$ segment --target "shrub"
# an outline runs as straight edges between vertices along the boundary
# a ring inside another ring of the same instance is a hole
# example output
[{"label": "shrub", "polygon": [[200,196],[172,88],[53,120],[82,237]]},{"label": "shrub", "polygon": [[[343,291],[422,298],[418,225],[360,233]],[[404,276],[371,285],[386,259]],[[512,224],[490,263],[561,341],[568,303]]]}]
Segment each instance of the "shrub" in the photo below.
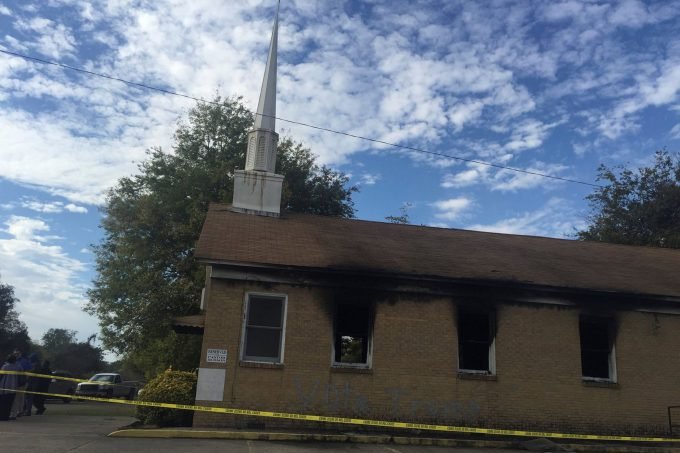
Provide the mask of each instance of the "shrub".
[{"label": "shrub", "polygon": [[[167,370],[149,381],[139,396],[140,401],[156,402],[194,405],[197,377],[196,373]],[[162,426],[191,426],[193,417],[193,411],[142,406],[137,407],[137,416],[143,424],[148,424]]]}]

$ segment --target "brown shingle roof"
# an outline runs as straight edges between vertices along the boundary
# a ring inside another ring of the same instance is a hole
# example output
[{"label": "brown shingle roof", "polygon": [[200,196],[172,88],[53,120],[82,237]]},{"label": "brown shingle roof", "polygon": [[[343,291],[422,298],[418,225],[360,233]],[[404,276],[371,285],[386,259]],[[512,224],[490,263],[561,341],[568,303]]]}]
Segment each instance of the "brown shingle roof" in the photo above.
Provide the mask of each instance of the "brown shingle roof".
[{"label": "brown shingle roof", "polygon": [[607,244],[601,243],[394,224],[290,213],[274,218],[230,212],[228,205],[212,204],[196,248],[196,256],[203,261],[282,266],[332,270],[371,272],[458,279],[475,279],[512,282],[568,288],[680,297],[680,250]]}]

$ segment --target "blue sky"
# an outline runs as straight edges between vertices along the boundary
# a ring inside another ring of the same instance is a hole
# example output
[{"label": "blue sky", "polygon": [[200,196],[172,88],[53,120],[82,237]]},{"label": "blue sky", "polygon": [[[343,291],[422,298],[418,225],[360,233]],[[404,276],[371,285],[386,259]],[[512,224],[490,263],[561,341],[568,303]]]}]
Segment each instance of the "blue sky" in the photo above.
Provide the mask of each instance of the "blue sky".
[{"label": "blue sky", "polygon": [[[282,0],[279,45],[278,114],[284,118],[400,144],[594,183],[598,164],[640,166],[650,162],[655,149],[680,150],[680,40],[680,2],[604,1],[346,1]],[[194,102],[0,54],[0,281],[13,285],[21,301],[18,308],[36,340],[50,327],[76,329],[82,339],[98,331],[97,321],[82,312],[87,288],[93,276],[93,256],[88,247],[101,239],[99,208],[106,192],[121,176],[133,174],[151,145],[172,151],[172,135],[178,121]],[[254,109],[264,67],[275,2],[252,0],[100,0],[0,0],[0,48],[30,55],[208,99],[216,93],[241,96]],[[593,190],[588,187],[401,150],[278,121],[279,133],[304,141],[326,164],[349,174],[362,191],[355,196],[358,218],[376,220],[396,214],[405,202],[413,223],[564,238],[583,226],[588,210],[583,197]]]}]

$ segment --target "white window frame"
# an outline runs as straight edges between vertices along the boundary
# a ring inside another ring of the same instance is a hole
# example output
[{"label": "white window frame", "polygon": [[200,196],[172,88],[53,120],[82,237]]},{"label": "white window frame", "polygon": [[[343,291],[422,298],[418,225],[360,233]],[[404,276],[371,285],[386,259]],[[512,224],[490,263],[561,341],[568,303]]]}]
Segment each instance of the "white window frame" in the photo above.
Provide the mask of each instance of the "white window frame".
[{"label": "white window frame", "polygon": [[372,305],[368,305],[369,313],[368,326],[369,330],[367,340],[366,362],[364,363],[337,362],[335,359],[336,355],[336,348],[335,344],[336,330],[335,318],[337,315],[337,310],[343,305],[364,305],[362,304],[343,304],[341,303],[336,305],[334,313],[333,322],[331,342],[331,367],[336,368],[367,369],[372,369],[372,353],[374,334],[374,327],[375,311],[376,307]]},{"label": "white window frame", "polygon": [[[242,319],[242,326],[240,346],[240,352],[239,356],[241,361],[255,363],[280,364],[284,364],[285,343],[287,316],[288,298],[287,294],[277,293],[255,292],[246,292],[244,299]],[[246,337],[250,300],[251,296],[268,298],[281,299],[283,303],[282,323],[279,356],[278,360],[267,360],[261,357],[250,357],[246,356]]]},{"label": "white window frame", "polygon": [[488,352],[488,370],[465,369],[460,367],[460,350],[458,350],[457,359],[457,363],[458,373],[463,374],[468,374],[488,376],[495,376],[496,374],[495,352],[496,334],[496,315],[495,310],[488,310],[462,309],[458,308],[456,319],[457,323],[456,328],[457,332],[458,348],[460,348],[460,313],[472,314],[476,313],[480,314],[484,314],[488,316],[489,330],[492,340],[489,345]]},{"label": "white window frame", "polygon": [[588,376],[583,375],[582,363],[581,365],[582,382],[592,382],[609,383],[613,384],[617,383],[616,350],[616,337],[615,333],[616,329],[616,320],[612,317],[589,315],[587,313],[579,315],[579,347],[580,357],[582,361],[581,332],[581,323],[582,319],[599,320],[606,324],[609,342],[608,367],[609,377],[605,378]]}]

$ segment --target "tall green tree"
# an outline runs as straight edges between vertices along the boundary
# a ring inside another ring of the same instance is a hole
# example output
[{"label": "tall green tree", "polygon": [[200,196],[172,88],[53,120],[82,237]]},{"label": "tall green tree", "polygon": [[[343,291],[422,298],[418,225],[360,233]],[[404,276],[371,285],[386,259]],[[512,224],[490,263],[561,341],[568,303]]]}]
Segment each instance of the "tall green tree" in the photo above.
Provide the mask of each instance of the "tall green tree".
[{"label": "tall green tree", "polygon": [[52,369],[66,370],[77,376],[86,377],[94,373],[103,371],[105,364],[102,350],[98,347],[94,346],[95,335],[90,336],[87,341],[79,342],[76,338],[77,332],[73,330],[62,329],[58,328],[51,328],[43,335],[41,343],[44,358],[50,361]]},{"label": "tall green tree", "polygon": [[44,350],[53,355],[60,354],[67,350],[69,346],[76,343],[76,337],[77,333],[75,330],[71,330],[56,328],[50,328],[43,336],[41,342]]},{"label": "tall green tree", "polygon": [[634,245],[643,245],[673,248],[680,248],[680,156],[672,155],[665,150],[656,151],[654,165],[633,170],[622,166],[611,168],[600,165],[598,180],[604,182],[603,186],[585,198],[590,202],[591,213],[588,219],[588,226],[577,234],[579,239]]},{"label": "tall green tree", "polygon": [[[204,271],[194,258],[194,248],[210,202],[232,202],[233,170],[245,166],[246,136],[253,123],[253,116],[238,99],[218,99],[211,103],[200,103],[188,112],[187,119],[177,126],[172,153],[158,148],[151,149],[136,175],[123,178],[109,192],[103,211],[104,240],[95,247],[97,273],[86,310],[100,319],[101,339],[105,348],[141,361],[147,369],[171,366],[177,369],[190,369],[198,364],[198,356],[174,353],[187,347],[198,350],[197,342],[185,335],[173,335],[170,328],[172,317],[197,313],[201,289],[204,284]],[[348,185],[348,176],[318,164],[310,150],[290,139],[282,139],[278,147],[277,172],[285,176],[282,198],[282,210],[348,217],[354,216],[352,195],[357,189]]]},{"label": "tall green tree", "polygon": [[30,340],[26,325],[19,319],[19,315],[15,306],[19,301],[15,296],[13,286],[0,283],[0,360],[4,361],[5,357],[16,348],[26,352],[30,347]]}]

